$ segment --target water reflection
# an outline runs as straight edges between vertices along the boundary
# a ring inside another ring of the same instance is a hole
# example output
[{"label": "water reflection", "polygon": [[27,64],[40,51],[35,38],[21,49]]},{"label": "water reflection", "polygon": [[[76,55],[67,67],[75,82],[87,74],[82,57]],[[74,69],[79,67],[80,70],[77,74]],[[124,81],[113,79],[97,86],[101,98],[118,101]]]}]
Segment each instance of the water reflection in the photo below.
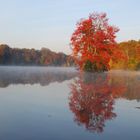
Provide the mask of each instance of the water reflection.
[{"label": "water reflection", "polygon": [[75,122],[79,125],[84,125],[86,129],[92,132],[101,132],[103,131],[105,126],[105,122],[114,118],[117,116],[115,112],[113,112],[113,106],[116,98],[122,97],[125,93],[127,89],[126,86],[125,80],[122,80],[117,77],[116,76],[114,80],[114,74],[104,73],[98,73],[94,74],[88,73],[84,73],[86,74],[80,74],[78,78],[77,77],[73,83],[72,83],[70,87],[71,89],[71,93],[69,99],[69,103],[70,109],[74,114],[75,118]]},{"label": "water reflection", "polygon": [[110,77],[111,83],[114,84],[121,84],[125,85],[126,89],[125,93],[121,95],[121,98],[124,98],[128,100],[137,100],[139,103],[140,99],[140,72],[128,71],[112,71],[109,73],[108,74]]},{"label": "water reflection", "polygon": [[77,75],[77,71],[73,68],[64,68],[54,67],[56,68],[50,67],[9,67],[11,66],[7,67],[2,66],[4,67],[0,67],[0,87],[6,87],[10,85],[11,84],[32,84],[30,85],[37,84],[41,84],[39,85],[43,86],[47,85],[53,82],[62,82],[66,80],[69,80],[73,78]]}]

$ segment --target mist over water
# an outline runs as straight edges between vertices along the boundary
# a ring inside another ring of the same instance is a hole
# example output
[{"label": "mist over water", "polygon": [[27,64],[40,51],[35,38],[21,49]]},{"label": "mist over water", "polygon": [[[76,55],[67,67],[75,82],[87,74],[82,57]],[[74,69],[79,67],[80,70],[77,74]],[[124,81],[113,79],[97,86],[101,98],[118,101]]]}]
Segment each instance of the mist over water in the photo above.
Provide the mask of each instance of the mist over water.
[{"label": "mist over water", "polygon": [[62,82],[66,80],[69,80],[73,78],[77,75],[78,71],[75,70],[77,69],[70,67],[71,68],[53,67],[33,67],[13,66],[0,66],[0,87],[5,87],[11,84],[39,84],[43,86],[47,85],[53,82]]},{"label": "mist over water", "polygon": [[16,67],[12,66],[0,66],[0,135],[0,139],[5,140],[39,140],[37,139],[46,140],[46,139],[53,140],[78,140],[76,139],[85,140],[97,139],[118,140],[136,140],[140,139],[139,131],[140,127],[139,121],[140,115],[140,76],[140,72],[118,70],[101,73],[80,73],[74,68],[50,67],[24,67],[20,66]]}]

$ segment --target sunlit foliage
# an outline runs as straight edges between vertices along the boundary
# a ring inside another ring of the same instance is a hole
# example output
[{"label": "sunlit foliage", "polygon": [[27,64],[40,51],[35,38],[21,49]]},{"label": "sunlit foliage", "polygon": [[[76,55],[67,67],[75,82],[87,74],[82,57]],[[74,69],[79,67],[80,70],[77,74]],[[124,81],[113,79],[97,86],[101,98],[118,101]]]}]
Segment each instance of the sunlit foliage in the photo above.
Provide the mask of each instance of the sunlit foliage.
[{"label": "sunlit foliage", "polygon": [[72,49],[74,58],[75,58],[77,64],[79,65],[80,69],[87,71],[106,71],[110,69],[110,61],[115,59],[118,58],[124,58],[122,51],[120,51],[115,40],[116,36],[114,35],[120,30],[114,26],[112,26],[108,24],[108,20],[105,13],[93,13],[86,19],[81,19],[81,21],[77,23],[76,29],[72,35],[71,40]]},{"label": "sunlit foliage", "polygon": [[113,62],[111,67],[113,68],[111,69],[124,69],[135,70],[139,70],[140,68],[140,41],[130,40],[131,41],[123,42],[122,42],[118,44],[120,49],[124,52],[127,58],[127,61],[119,61],[118,57],[117,59],[116,57],[116,61]]}]

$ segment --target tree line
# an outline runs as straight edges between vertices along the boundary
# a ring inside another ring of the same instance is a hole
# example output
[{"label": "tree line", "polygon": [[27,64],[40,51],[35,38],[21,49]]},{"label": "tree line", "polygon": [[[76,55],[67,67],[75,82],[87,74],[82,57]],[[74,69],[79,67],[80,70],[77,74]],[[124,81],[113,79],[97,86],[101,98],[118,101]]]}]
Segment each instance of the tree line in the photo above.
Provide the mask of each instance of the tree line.
[{"label": "tree line", "polygon": [[[7,45],[3,44],[1,44],[0,47],[0,65],[30,65],[49,66],[74,66],[75,64],[74,59],[72,56],[64,54],[65,53],[57,53],[50,50],[46,48],[42,48],[41,50],[30,49],[26,49],[12,48]],[[129,41],[118,43],[118,48],[122,50],[127,58],[126,60],[122,61],[120,61],[119,56],[117,59],[117,57],[113,60],[110,63],[111,69],[117,69],[140,70],[140,40],[136,41],[137,40],[129,40]]]},{"label": "tree line", "polygon": [[0,65],[32,65],[49,66],[72,66],[74,63],[74,61],[72,57],[63,53],[57,53],[50,50],[46,48],[42,48],[41,50],[29,49],[24,48],[22,49],[16,48],[12,48],[5,44],[1,44],[0,47]]}]

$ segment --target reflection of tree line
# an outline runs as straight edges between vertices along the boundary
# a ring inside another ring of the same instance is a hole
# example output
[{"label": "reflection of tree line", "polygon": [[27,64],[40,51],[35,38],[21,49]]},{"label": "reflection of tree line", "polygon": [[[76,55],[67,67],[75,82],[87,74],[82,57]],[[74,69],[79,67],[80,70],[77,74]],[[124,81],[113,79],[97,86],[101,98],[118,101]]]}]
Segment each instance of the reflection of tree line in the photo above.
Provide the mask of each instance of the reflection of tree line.
[{"label": "reflection of tree line", "polygon": [[74,69],[68,68],[63,69],[59,68],[40,68],[32,68],[25,67],[27,68],[18,67],[14,68],[10,67],[4,67],[0,69],[0,87],[6,87],[11,84],[41,84],[39,85],[43,86],[47,85],[53,82],[63,82],[65,80],[69,80],[74,77],[76,76],[76,71]]},{"label": "reflection of tree line", "polygon": [[129,100],[135,100],[139,101],[140,99],[140,72],[122,72],[122,73],[118,71],[119,72],[115,71],[117,72],[110,72],[111,83],[124,85],[126,88],[126,92],[125,90],[124,94],[121,95],[121,97]]},{"label": "reflection of tree line", "polygon": [[[70,110],[74,113],[75,119],[75,120],[78,124],[79,125],[83,125],[85,126],[87,130],[94,132],[102,132],[106,121],[114,118],[116,115],[113,111],[113,107],[115,100],[116,99],[121,97],[129,99],[136,99],[140,97],[140,92],[139,94],[140,89],[139,82],[140,80],[137,75],[130,76],[129,73],[125,75],[120,74],[122,73],[117,73],[115,74],[111,72],[112,73],[99,73],[93,74],[87,73],[79,76],[71,85],[71,93],[69,98],[69,102]],[[135,86],[133,85],[131,84],[135,84]]]},{"label": "reflection of tree line", "polygon": [[30,68],[18,67],[14,68],[10,67],[0,67],[0,87],[6,87],[11,84],[39,84],[43,86],[47,85],[53,82],[62,82],[65,80],[69,80],[76,77],[74,81],[70,86],[71,92],[69,99],[69,103],[70,109],[75,115],[75,120],[79,125],[83,125],[89,130],[93,132],[102,132],[105,126],[105,122],[112,119],[116,117],[116,113],[112,111],[114,110],[113,106],[115,102],[115,99],[119,98],[123,98],[131,100],[135,99],[140,100],[140,73],[123,72],[119,72],[99,73],[90,74],[92,73],[86,73],[77,75],[77,73],[74,69],[68,68],[62,69],[64,68],[46,68],[28,67]]}]

